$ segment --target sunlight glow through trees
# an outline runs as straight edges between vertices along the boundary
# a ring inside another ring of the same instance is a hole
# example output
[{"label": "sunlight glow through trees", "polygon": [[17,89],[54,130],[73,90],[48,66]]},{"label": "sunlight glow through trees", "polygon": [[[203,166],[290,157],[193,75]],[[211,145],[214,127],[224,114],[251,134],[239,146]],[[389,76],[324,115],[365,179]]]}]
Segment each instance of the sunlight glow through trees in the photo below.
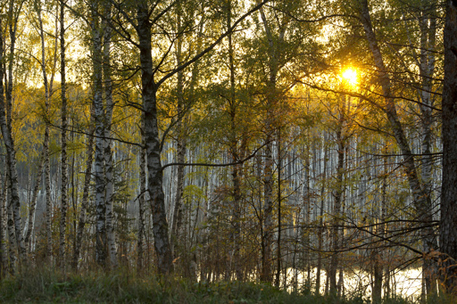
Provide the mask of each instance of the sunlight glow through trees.
[{"label": "sunlight glow through trees", "polygon": [[342,73],[342,80],[343,80],[345,84],[347,84],[351,87],[356,87],[358,84],[358,74],[356,68],[352,67],[347,67]]}]

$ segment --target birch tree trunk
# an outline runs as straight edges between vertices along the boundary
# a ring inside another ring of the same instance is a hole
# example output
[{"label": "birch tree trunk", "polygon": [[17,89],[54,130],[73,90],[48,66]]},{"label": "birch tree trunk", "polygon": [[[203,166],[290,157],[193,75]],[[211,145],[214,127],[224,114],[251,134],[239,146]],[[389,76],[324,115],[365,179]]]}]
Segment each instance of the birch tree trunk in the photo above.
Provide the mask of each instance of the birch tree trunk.
[{"label": "birch tree trunk", "polygon": [[278,133],[277,138],[277,188],[278,186],[277,193],[278,204],[277,209],[278,213],[277,214],[277,226],[278,224],[277,233],[277,254],[276,259],[277,265],[275,281],[275,285],[278,289],[280,285],[281,261],[281,235],[282,237],[281,231],[282,227],[281,226],[281,218],[282,220],[281,211],[281,180],[282,161],[281,148],[281,126],[278,126],[277,133]]},{"label": "birch tree trunk", "polygon": [[[53,75],[49,84],[46,70],[45,35],[43,27],[41,3],[35,2],[35,9],[37,13],[38,22],[41,47],[41,66],[43,77],[43,84],[45,92],[45,128],[43,146],[43,165],[45,172],[45,186],[46,208],[45,218],[46,228],[46,253],[49,263],[52,264],[52,230],[51,226],[52,212],[51,192],[50,161],[49,148],[50,134],[48,121],[49,111],[49,107],[50,91],[52,91]],[[57,40],[55,46],[55,56],[57,56]],[[56,40],[57,38],[57,19],[56,17]],[[57,60],[57,57],[54,57],[54,68]]]},{"label": "birch tree trunk", "polygon": [[[317,238],[318,238],[318,253],[316,271],[316,294],[320,294],[321,282],[322,257],[323,245],[324,241],[323,240],[324,236],[325,228],[323,220],[324,216],[324,211],[325,193],[327,173],[328,149],[326,145],[327,137],[326,133],[324,131],[323,138],[323,145],[322,149],[324,150],[323,159],[319,161],[320,165],[323,161],[322,171],[321,169],[322,179],[322,183],[320,191],[320,195],[319,226]],[[327,277],[328,279],[328,272]]]},{"label": "birch tree trunk", "polygon": [[[30,203],[29,213],[26,236],[25,237],[25,245],[31,250],[31,237],[33,237],[34,228],[36,212],[36,203],[39,190],[40,189],[43,172],[43,168],[49,163],[49,154],[48,150],[49,140],[49,129],[47,121],[49,108],[50,87],[48,83],[46,68],[45,40],[43,27],[41,2],[35,1],[34,4],[38,20],[38,27],[41,45],[41,60],[40,64],[43,76],[43,83],[45,94],[45,133],[40,164],[38,170],[32,199]],[[52,86],[52,78],[51,76],[51,88]]]},{"label": "birch tree trunk", "polygon": [[[184,84],[183,75],[183,71],[179,71],[177,75],[178,82],[177,83],[177,113],[179,121],[176,123],[177,141],[176,162],[183,163],[185,162],[186,148],[185,128],[183,120],[184,110],[184,94],[183,90]],[[173,213],[170,245],[173,255],[175,255],[174,250],[175,244],[179,241],[182,215],[182,201],[184,190],[184,171],[185,167],[182,165],[177,165],[177,184],[175,200]],[[177,54],[176,54],[178,66],[181,65],[182,47],[182,39],[179,38],[177,42]],[[181,16],[178,13],[178,31],[180,31]]]},{"label": "birch tree trunk", "polygon": [[[420,73],[422,84],[422,89],[420,93],[421,100],[420,111],[421,109],[422,135],[422,154],[421,158],[422,164],[422,169],[421,173],[424,190],[426,194],[426,205],[428,212],[424,215],[424,219],[428,222],[433,222],[432,185],[432,170],[433,166],[432,143],[432,125],[434,120],[432,111],[433,101],[432,93],[433,87],[432,79],[433,79],[435,67],[436,29],[436,3],[430,3],[423,7],[419,21],[421,35],[420,42],[421,46],[420,63]],[[436,265],[434,265],[431,258],[427,257],[424,260],[423,268],[425,288],[424,293],[430,294],[436,292],[436,284],[433,284]],[[424,230],[424,238],[430,239],[430,242],[424,242],[423,247],[423,252],[429,252],[437,249],[437,240],[433,228],[428,228]]]},{"label": "birch tree trunk", "polygon": [[140,1],[137,7],[137,16],[138,24],[136,28],[139,40],[140,60],[142,75],[142,93],[144,113],[144,132],[146,143],[145,147],[146,151],[148,174],[148,187],[152,216],[154,240],[154,245],[158,260],[157,262],[159,273],[166,275],[173,271],[171,250],[168,235],[168,224],[166,219],[165,204],[163,188],[163,175],[160,154],[160,147],[159,132],[157,122],[157,113],[156,96],[158,87],[154,81],[152,55],[151,36],[151,24],[149,20],[149,10],[146,1]]},{"label": "birch tree trunk", "polygon": [[104,163],[104,120],[105,116],[103,104],[102,83],[102,39],[99,16],[99,4],[97,0],[90,2],[92,17],[91,27],[92,33],[92,44],[93,86],[93,100],[95,123],[95,162],[94,166],[95,176],[95,196],[96,218],[96,261],[101,267],[106,267],[106,222],[105,186]]},{"label": "birch tree trunk", "polygon": [[103,43],[103,67],[104,87],[106,106],[104,121],[104,157],[105,167],[106,189],[105,193],[106,207],[106,225],[107,243],[110,260],[110,268],[116,268],[118,264],[117,259],[117,254],[115,238],[114,225],[114,176],[113,153],[111,148],[112,144],[111,135],[111,128],[114,104],[113,102],[112,89],[110,50],[111,52],[111,42],[112,30],[109,24],[109,20],[111,19],[111,3],[108,1],[104,6],[104,15],[103,26],[104,30]]},{"label": "birch tree trunk", "polygon": [[265,152],[264,156],[265,160],[264,169],[264,206],[263,210],[264,214],[264,221],[263,238],[264,242],[262,245],[262,270],[260,280],[266,282],[272,282],[271,257],[271,247],[273,239],[273,177],[272,179],[273,172],[272,168],[273,164],[272,145],[272,135],[267,133]]},{"label": "birch tree trunk", "polygon": [[61,268],[65,269],[65,256],[66,252],[65,247],[65,241],[67,217],[68,201],[67,187],[68,181],[67,149],[67,137],[66,133],[67,125],[67,110],[66,87],[66,81],[65,38],[65,4],[63,0],[60,4],[60,35],[61,67],[60,72],[61,70],[61,208],[60,223],[59,246],[59,263]]},{"label": "birch tree trunk", "polygon": [[337,162],[335,186],[333,193],[334,201],[333,215],[332,244],[332,253],[329,272],[329,280],[330,294],[337,295],[337,273],[339,261],[339,252],[341,248],[340,244],[342,243],[341,227],[342,221],[342,205],[344,197],[344,188],[345,190],[344,181],[345,158],[346,144],[347,139],[346,132],[346,100],[345,96],[342,96],[342,104],[339,108],[339,119],[336,131],[336,139],[338,148],[337,151]]},{"label": "birch tree trunk", "polygon": [[[18,180],[14,142],[12,134],[12,125],[11,112],[12,108],[13,64],[15,49],[15,45],[17,26],[17,18],[14,11],[14,2],[10,0],[9,12],[10,54],[9,52],[8,73],[8,79],[6,87],[6,99],[3,94],[3,81],[4,75],[3,64],[0,70],[0,126],[6,150],[7,167],[9,179],[9,186],[10,202],[13,209],[14,225],[16,241],[19,252],[19,259],[23,265],[26,261],[26,251],[22,235],[20,211],[20,201],[18,191]],[[2,34],[0,34],[0,61],[3,62],[4,58],[3,39]]]},{"label": "birch tree trunk", "polygon": [[[381,303],[382,299],[383,273],[384,275],[384,246],[386,246],[383,240],[381,243],[372,249],[373,263],[374,261],[373,272],[373,284],[372,299],[373,303]],[[389,160],[384,156],[382,165],[383,169],[381,175],[375,173],[375,176],[381,176],[382,180],[381,191],[381,214],[376,214],[374,218],[378,218],[382,224],[380,224],[374,227],[376,228],[375,234],[379,236],[381,239],[385,238],[385,224],[383,224],[386,220],[387,206],[387,192],[386,194],[387,187],[388,165],[387,161]],[[385,155],[389,154],[388,146],[386,143],[383,151]],[[375,163],[372,169],[376,172],[379,165]]]},{"label": "birch tree trunk", "polygon": [[270,282],[272,281],[271,259],[271,248],[273,240],[273,154],[274,112],[274,106],[276,103],[276,93],[277,61],[277,56],[270,27],[262,7],[260,10],[260,14],[268,41],[269,50],[269,75],[266,94],[267,106],[267,112],[265,122],[265,130],[266,134],[265,143],[266,145],[264,159],[265,157],[264,176],[264,225],[264,240],[262,256],[262,266],[261,281]]},{"label": "birch tree trunk", "polygon": [[[234,263],[234,267],[236,278],[239,281],[243,279],[241,268],[241,255],[240,251],[241,235],[241,207],[242,201],[240,177],[242,166],[243,165],[239,164],[232,166],[232,168],[233,200],[233,219]],[[237,135],[237,104],[235,86],[235,63],[233,41],[233,35],[231,32],[228,36],[228,52],[230,79],[229,112],[230,118],[230,143],[229,152],[231,157],[231,161],[235,163],[239,162],[243,156],[240,155],[240,150]],[[232,28],[232,0],[227,0],[227,28]]]}]

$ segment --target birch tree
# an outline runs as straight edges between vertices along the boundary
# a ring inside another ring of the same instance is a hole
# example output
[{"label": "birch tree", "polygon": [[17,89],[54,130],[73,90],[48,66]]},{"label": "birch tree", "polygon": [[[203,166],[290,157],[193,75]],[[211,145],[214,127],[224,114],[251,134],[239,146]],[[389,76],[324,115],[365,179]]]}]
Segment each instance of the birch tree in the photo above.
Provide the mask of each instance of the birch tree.
[{"label": "birch tree", "polygon": [[65,257],[66,253],[65,246],[65,242],[67,218],[68,200],[68,193],[67,189],[68,177],[67,152],[67,112],[66,79],[66,65],[65,52],[66,48],[65,43],[65,3],[63,0],[60,4],[60,54],[61,58],[60,63],[61,85],[61,206],[59,242],[59,261],[61,269],[65,269]]},{"label": "birch tree", "polygon": [[[10,219],[14,222],[15,239],[19,253],[19,258],[22,265],[26,262],[26,250],[22,234],[20,211],[20,201],[18,191],[18,180],[15,145],[12,130],[12,113],[13,71],[13,64],[15,52],[15,46],[18,22],[19,15],[23,2],[16,3],[12,0],[8,2],[7,27],[9,34],[9,48],[8,59],[5,64],[0,69],[0,126],[6,150],[7,167],[9,180],[9,203],[12,209],[12,214],[14,219]],[[3,30],[0,39],[0,62],[4,61],[5,56]],[[3,67],[7,66],[6,77]],[[0,28],[4,25],[0,23]],[[6,83],[2,83],[5,78]]]},{"label": "birch tree", "polygon": [[93,78],[93,102],[95,122],[95,161],[94,165],[95,181],[95,195],[96,217],[96,260],[99,265],[105,267],[106,265],[106,215],[105,192],[104,155],[105,144],[104,139],[105,132],[104,125],[103,91],[102,76],[102,38],[101,23],[99,15],[101,6],[98,0],[90,1],[90,6],[92,21],[90,25],[92,33],[92,56]]},{"label": "birch tree", "polygon": [[107,243],[110,260],[110,267],[115,268],[117,267],[117,258],[114,227],[114,166],[111,135],[111,127],[112,123],[114,106],[113,97],[113,86],[111,76],[111,46],[112,30],[108,20],[111,20],[111,4],[108,0],[103,6],[104,13],[103,20],[103,28],[104,32],[103,37],[103,62],[102,67],[104,83],[105,103],[104,126],[104,161],[105,167],[106,189],[105,195],[106,205],[106,221]]}]

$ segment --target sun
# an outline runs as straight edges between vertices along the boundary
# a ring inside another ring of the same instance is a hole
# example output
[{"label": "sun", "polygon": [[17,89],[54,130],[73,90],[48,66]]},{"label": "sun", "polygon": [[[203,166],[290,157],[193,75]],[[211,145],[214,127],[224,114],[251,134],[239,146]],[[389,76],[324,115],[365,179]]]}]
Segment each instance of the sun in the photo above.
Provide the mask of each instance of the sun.
[{"label": "sun", "polygon": [[358,82],[358,78],[357,71],[356,69],[352,67],[347,67],[342,73],[342,78],[344,82],[353,87],[357,86]]}]

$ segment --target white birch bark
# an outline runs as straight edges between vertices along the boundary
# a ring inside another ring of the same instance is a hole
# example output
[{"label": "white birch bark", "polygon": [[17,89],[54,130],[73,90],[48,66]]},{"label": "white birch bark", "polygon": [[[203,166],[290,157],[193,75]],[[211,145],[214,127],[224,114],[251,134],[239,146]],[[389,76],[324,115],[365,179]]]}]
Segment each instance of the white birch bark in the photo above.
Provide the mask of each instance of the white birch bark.
[{"label": "white birch bark", "polygon": [[106,106],[104,122],[104,159],[105,167],[106,189],[105,193],[106,207],[106,228],[108,252],[110,260],[110,268],[117,268],[117,252],[115,239],[114,222],[114,170],[112,146],[111,133],[111,128],[114,104],[113,103],[112,89],[110,52],[111,50],[111,36],[112,30],[107,20],[110,20],[111,16],[111,5],[109,1],[104,6],[104,16],[103,27],[104,31],[103,42],[103,65],[104,89]]},{"label": "white birch bark", "polygon": [[92,33],[92,53],[93,75],[93,101],[95,121],[95,162],[94,166],[95,184],[96,229],[96,261],[101,267],[106,267],[106,225],[105,220],[106,216],[105,193],[104,158],[104,114],[102,88],[102,38],[99,17],[99,8],[98,1],[95,0],[90,2],[92,17],[91,27]]},{"label": "white birch bark", "polygon": [[[0,85],[1,89],[0,94],[0,125],[4,143],[6,147],[7,168],[9,176],[9,193],[11,197],[10,202],[13,209],[14,225],[16,241],[19,253],[19,259],[23,265],[26,261],[26,250],[24,245],[21,225],[20,208],[20,201],[18,191],[18,180],[14,140],[12,134],[12,123],[11,114],[12,108],[13,72],[13,65],[17,27],[17,18],[14,6],[14,2],[10,0],[8,14],[9,20],[10,48],[8,67],[8,79],[6,85],[6,96],[3,95],[3,84],[4,72],[2,66],[0,73]],[[0,61],[4,60],[3,38],[0,34]],[[15,9],[20,10],[21,4]]]}]

